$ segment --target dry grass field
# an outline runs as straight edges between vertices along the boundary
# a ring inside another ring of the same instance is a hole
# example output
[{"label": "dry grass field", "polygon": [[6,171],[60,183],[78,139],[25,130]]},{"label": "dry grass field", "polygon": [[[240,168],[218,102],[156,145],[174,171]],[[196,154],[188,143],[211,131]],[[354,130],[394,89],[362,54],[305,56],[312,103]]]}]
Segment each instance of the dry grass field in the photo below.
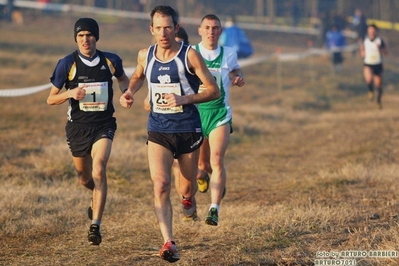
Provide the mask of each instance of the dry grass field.
[{"label": "dry grass field", "polygon": [[[228,175],[227,194],[222,203],[219,227],[211,227],[202,222],[210,203],[210,193],[197,194],[199,221],[191,223],[183,222],[178,196],[173,189],[174,232],[181,259],[176,265],[313,265],[323,252],[368,251],[399,251],[399,121],[398,56],[395,52],[397,35],[385,33],[391,53],[385,64],[385,91],[382,111],[367,100],[360,59],[357,55],[345,54],[344,70],[333,74],[327,56],[281,63],[282,83],[278,85],[277,62],[273,60],[243,68],[247,83],[244,88],[232,88],[231,101],[233,107],[234,129],[226,158]],[[158,255],[162,240],[152,205],[152,186],[147,165],[146,148],[146,115],[142,103],[147,91],[144,87],[137,95],[135,106],[128,111],[116,105],[118,128],[108,169],[109,194],[102,224],[103,243],[99,246],[89,246],[86,236],[89,224],[86,211],[91,195],[78,183],[64,135],[67,105],[47,106],[47,91],[21,97],[0,99],[0,265],[167,265]],[[47,83],[58,60],[75,49],[72,26],[78,17],[72,14],[49,17],[34,12],[25,14],[23,27],[0,22],[0,70],[1,89],[28,87]],[[152,39],[148,31],[148,21],[96,17],[100,24],[99,50],[115,51],[124,59],[125,68],[134,66],[138,49],[149,45]],[[256,50],[254,57],[274,52],[277,46],[284,52],[306,50],[307,37],[265,33],[249,32]],[[360,257],[355,260],[358,265],[399,265],[398,257],[383,258]],[[194,27],[187,26],[193,44],[199,40]]]}]

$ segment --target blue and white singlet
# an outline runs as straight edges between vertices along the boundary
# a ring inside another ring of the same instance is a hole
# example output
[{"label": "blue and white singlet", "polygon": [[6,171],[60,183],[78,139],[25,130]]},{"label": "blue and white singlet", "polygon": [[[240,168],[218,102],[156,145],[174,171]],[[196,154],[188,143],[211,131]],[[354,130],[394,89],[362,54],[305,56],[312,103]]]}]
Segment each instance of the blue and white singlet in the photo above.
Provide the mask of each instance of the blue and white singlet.
[{"label": "blue and white singlet", "polygon": [[201,132],[201,124],[200,117],[197,106],[193,104],[175,107],[167,107],[163,95],[170,93],[174,93],[177,95],[189,95],[198,93],[199,86],[200,82],[198,77],[189,68],[187,62],[188,53],[190,46],[182,43],[179,51],[173,58],[165,62],[160,61],[156,58],[155,53],[157,47],[156,43],[148,49],[146,65],[144,71],[148,81],[149,99],[151,110],[148,121],[148,131],[167,133],[176,133]]}]

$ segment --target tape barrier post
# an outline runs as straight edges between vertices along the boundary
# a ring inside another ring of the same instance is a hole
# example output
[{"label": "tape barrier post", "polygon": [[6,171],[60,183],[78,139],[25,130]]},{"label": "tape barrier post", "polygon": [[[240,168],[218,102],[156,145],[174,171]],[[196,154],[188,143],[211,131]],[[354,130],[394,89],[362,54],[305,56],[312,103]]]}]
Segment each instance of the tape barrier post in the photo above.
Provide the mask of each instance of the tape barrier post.
[{"label": "tape barrier post", "polygon": [[282,90],[282,67],[281,52],[281,48],[279,47],[278,46],[276,50],[277,58],[277,87],[279,92],[283,91]]},{"label": "tape barrier post", "polygon": [[[313,56],[311,55],[308,56],[309,60],[309,72],[310,80],[311,84],[313,84],[315,79],[314,76],[314,67]],[[313,42],[312,40],[308,40],[307,45],[309,50],[313,48]]]}]

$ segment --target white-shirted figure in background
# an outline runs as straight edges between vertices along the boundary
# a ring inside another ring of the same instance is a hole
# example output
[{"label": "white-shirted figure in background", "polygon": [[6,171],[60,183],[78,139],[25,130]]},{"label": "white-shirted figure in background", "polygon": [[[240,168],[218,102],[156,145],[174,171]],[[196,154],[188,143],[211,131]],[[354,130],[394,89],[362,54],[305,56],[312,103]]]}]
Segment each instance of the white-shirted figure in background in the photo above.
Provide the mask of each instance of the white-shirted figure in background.
[{"label": "white-shirted figure in background", "polygon": [[370,24],[367,29],[367,36],[363,42],[360,49],[360,54],[364,61],[364,78],[368,87],[368,96],[370,101],[374,101],[374,86],[378,93],[377,96],[377,105],[380,110],[382,106],[381,100],[383,92],[382,84],[383,62],[383,56],[387,55],[387,50],[385,42],[378,35],[378,28],[374,24]]}]

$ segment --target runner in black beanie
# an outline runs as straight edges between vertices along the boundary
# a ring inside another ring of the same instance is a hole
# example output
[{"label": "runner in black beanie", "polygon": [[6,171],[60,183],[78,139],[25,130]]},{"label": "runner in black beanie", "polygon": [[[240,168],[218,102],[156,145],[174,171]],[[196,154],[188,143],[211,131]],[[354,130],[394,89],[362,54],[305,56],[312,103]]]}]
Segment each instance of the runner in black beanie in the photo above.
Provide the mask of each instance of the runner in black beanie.
[{"label": "runner in black beanie", "polygon": [[94,19],[90,18],[80,18],[80,19],[76,21],[74,28],[74,38],[76,43],[76,38],[77,34],[81,31],[89,31],[93,34],[97,42],[99,39],[99,27],[97,23]]}]

